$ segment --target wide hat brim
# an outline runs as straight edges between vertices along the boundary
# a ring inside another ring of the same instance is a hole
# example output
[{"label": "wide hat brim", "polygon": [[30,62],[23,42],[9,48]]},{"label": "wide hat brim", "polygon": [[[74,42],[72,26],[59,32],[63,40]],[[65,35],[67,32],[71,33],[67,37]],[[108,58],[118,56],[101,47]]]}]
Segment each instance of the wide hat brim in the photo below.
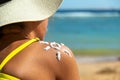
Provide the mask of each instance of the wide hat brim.
[{"label": "wide hat brim", "polygon": [[51,16],[56,12],[63,0],[14,0],[10,1],[2,5],[0,5],[0,27],[6,25],[14,23],[22,22],[31,21],[40,21],[50,17]]}]

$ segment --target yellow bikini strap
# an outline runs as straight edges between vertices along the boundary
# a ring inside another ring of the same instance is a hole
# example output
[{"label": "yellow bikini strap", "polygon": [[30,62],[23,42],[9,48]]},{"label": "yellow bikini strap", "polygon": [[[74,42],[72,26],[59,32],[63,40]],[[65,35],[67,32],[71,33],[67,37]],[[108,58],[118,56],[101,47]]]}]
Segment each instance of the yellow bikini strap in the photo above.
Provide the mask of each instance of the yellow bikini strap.
[{"label": "yellow bikini strap", "polygon": [[28,46],[32,43],[38,41],[39,39],[40,38],[36,38],[32,39],[25,43],[20,46],[14,50],[4,59],[0,65],[0,70],[2,70],[2,69],[9,60],[11,59],[18,53]]}]

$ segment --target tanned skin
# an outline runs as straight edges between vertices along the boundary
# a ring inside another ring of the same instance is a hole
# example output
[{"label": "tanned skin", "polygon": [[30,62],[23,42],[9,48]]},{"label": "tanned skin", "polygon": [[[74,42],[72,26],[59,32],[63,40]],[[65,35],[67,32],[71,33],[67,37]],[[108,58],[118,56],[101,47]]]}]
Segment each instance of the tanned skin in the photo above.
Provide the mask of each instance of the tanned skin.
[{"label": "tanned skin", "polygon": [[[9,61],[4,67],[2,72],[16,77],[21,79],[22,80],[80,80],[79,77],[79,73],[76,61],[73,54],[72,53],[70,49],[63,45],[60,51],[62,55],[62,57],[60,61],[59,62],[56,58],[56,50],[51,48],[50,50],[46,51],[43,49],[47,46],[49,46],[49,44],[40,44],[39,42],[35,42],[33,43],[23,50]],[[8,33],[5,33],[3,38],[0,41],[0,46],[2,46],[2,48],[0,48],[0,64],[8,54],[16,48],[22,44],[26,42],[31,39],[38,37],[42,40],[44,40],[45,35],[47,30],[48,19],[45,20],[36,22],[27,22],[23,23],[25,27],[19,31],[17,31],[15,35],[13,32],[15,31],[9,31],[9,35]],[[64,54],[63,50],[65,49],[68,50],[71,54],[73,56],[69,56],[65,54]]]}]

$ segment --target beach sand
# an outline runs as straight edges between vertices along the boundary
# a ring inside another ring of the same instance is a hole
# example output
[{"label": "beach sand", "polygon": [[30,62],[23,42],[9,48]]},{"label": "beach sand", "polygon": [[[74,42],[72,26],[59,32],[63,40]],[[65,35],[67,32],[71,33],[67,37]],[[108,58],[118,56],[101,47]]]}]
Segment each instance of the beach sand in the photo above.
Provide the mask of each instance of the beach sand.
[{"label": "beach sand", "polygon": [[110,61],[112,62],[98,62],[86,63],[82,63],[78,62],[78,65],[80,73],[80,80],[120,80],[120,61],[112,61],[114,62]]}]

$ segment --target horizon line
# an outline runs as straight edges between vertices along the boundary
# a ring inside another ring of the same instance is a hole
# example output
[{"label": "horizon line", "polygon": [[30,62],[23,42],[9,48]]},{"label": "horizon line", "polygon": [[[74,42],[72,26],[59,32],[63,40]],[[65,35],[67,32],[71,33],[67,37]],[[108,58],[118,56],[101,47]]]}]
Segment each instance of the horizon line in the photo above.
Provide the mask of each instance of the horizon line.
[{"label": "horizon line", "polygon": [[97,12],[95,13],[100,12],[115,12],[120,13],[120,9],[60,9],[56,12],[60,13],[65,12]]}]

